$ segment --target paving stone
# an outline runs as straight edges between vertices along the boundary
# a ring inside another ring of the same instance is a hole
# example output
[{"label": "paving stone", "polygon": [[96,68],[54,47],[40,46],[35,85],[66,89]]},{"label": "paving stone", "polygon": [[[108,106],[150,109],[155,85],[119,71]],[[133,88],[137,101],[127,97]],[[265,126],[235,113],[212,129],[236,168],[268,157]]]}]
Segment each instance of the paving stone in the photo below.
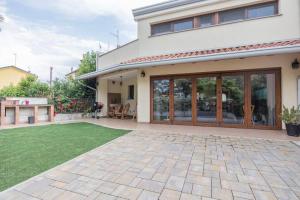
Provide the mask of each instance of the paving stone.
[{"label": "paving stone", "polygon": [[191,194],[192,193],[193,185],[192,183],[185,182],[183,188],[182,192],[184,193]]},{"label": "paving stone", "polygon": [[123,185],[121,185],[117,187],[112,194],[112,195],[127,199],[134,200],[136,200],[138,198],[142,191],[141,189],[136,188]]},{"label": "paving stone", "polygon": [[240,198],[241,199],[245,199],[254,200],[255,199],[252,193],[246,193],[234,191],[232,191],[234,199]]},{"label": "paving stone", "polygon": [[229,181],[224,180],[224,181],[222,180],[221,182],[222,188],[235,191],[239,192],[250,193],[252,192],[250,186],[247,184],[239,182],[235,182]]},{"label": "paving stone", "polygon": [[186,181],[192,183],[205,186],[211,186],[211,178],[207,177],[192,175],[188,175],[186,179]]},{"label": "paving stone", "polygon": [[97,189],[96,187],[96,191],[97,191],[108,194],[112,194],[115,189],[120,185],[118,184],[109,182],[106,182],[102,183]]},{"label": "paving stone", "polygon": [[212,198],[216,199],[227,200],[233,200],[233,198],[232,191],[224,189],[214,188],[212,188]]},{"label": "paving stone", "polygon": [[180,199],[181,200],[201,200],[201,196],[193,195],[192,194],[182,193]]},{"label": "paving stone", "polygon": [[298,198],[295,193],[291,190],[289,189],[275,188],[273,187],[272,189],[275,194],[276,197],[281,200],[298,200]]},{"label": "paving stone", "polygon": [[94,199],[97,200],[116,200],[117,198],[117,197],[110,195],[102,193],[101,193]]},{"label": "paving stone", "polygon": [[166,183],[169,178],[170,174],[169,176],[169,173],[156,173],[152,179],[152,180],[161,182],[165,182]]},{"label": "paving stone", "polygon": [[60,195],[56,197],[55,196],[55,200],[67,200],[65,199],[72,200],[82,200],[86,199],[86,196],[78,194],[73,192],[67,191],[64,192]]},{"label": "paving stone", "polygon": [[171,176],[167,182],[166,186],[165,187],[165,188],[175,190],[181,192],[184,184],[185,179],[181,177]]},{"label": "paving stone", "polygon": [[166,189],[164,189],[160,197],[159,196],[159,200],[180,200],[181,193],[177,191]]},{"label": "paving stone", "polygon": [[205,186],[201,185],[193,184],[192,194],[195,195],[201,196],[210,197],[212,196],[211,191],[211,187],[209,186]]},{"label": "paving stone", "polygon": [[266,186],[267,184],[263,177],[259,176],[251,176],[237,175],[238,177],[239,182],[244,183],[256,185],[262,185]]},{"label": "paving stone", "polygon": [[254,193],[255,199],[258,200],[277,200],[277,199],[273,193],[271,192],[261,191],[255,190],[253,191]]},{"label": "paving stone", "polygon": [[152,192],[161,193],[161,191],[162,191],[164,187],[164,183],[159,182],[145,179],[142,179],[137,186],[137,188],[138,188],[150,191]]},{"label": "paving stone", "polygon": [[159,193],[156,193],[144,190],[140,196],[139,196],[138,200],[158,200],[160,195]]}]

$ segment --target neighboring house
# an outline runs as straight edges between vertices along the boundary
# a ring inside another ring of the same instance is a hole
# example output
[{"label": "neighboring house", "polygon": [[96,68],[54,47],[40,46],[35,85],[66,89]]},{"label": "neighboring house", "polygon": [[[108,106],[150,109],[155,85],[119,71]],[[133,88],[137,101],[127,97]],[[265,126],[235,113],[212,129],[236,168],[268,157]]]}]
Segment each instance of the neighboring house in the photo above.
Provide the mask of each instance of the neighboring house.
[{"label": "neighboring house", "polygon": [[[282,109],[282,105],[289,107],[297,105],[297,80],[300,75],[299,63],[300,59],[300,0],[174,0],[133,10],[138,29],[138,39],[119,48],[99,56],[97,62],[97,71],[77,77],[81,79],[97,78],[97,100],[107,105],[103,111],[105,116],[113,95],[120,94],[122,104],[130,103],[132,109],[136,109],[138,122],[211,126],[268,129],[282,129],[282,123],[279,117]],[[129,95],[134,90],[134,95]]]},{"label": "neighboring house", "polygon": [[64,76],[68,79],[75,79],[79,70],[80,69],[73,70],[72,68],[72,71]]},{"label": "neighboring house", "polygon": [[0,67],[0,89],[2,89],[4,87],[11,85],[15,85],[19,83],[23,78],[25,78],[30,75],[34,75],[33,74],[17,67],[13,66],[8,66],[6,67]]}]

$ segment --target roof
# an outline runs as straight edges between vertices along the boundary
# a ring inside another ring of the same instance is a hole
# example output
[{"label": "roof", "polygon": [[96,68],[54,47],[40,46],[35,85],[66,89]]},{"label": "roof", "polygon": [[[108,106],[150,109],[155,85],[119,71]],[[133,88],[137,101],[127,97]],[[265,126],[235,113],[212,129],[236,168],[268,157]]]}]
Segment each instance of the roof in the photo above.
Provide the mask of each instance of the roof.
[{"label": "roof", "polygon": [[66,74],[65,76],[68,76],[78,72],[79,71],[79,67],[78,69],[72,71]]},{"label": "roof", "polygon": [[232,47],[226,48],[213,49],[205,50],[193,51],[185,52],[170,54],[158,55],[152,56],[140,57],[128,60],[121,63],[122,64],[130,64],[146,62],[154,62],[156,61],[167,60],[185,58],[200,56],[206,55],[210,55],[222,53],[228,53],[245,51],[272,48],[289,46],[296,45],[300,45],[300,39],[296,40],[293,40],[281,41],[266,43],[249,45]]},{"label": "roof", "polygon": [[6,66],[4,67],[0,67],[0,70],[9,68],[13,68],[19,71],[23,71],[21,72],[25,73],[29,74],[34,75],[34,74],[28,71],[22,69],[15,66]]},{"label": "roof", "polygon": [[84,79],[91,78],[116,71],[138,68],[150,67],[164,65],[177,64],[199,62],[230,59],[243,58],[258,56],[274,55],[279,54],[296,53],[300,53],[300,39],[291,39],[293,40],[278,41],[266,43],[262,43],[239,46],[223,48],[191,51],[159,55],[140,57],[128,60],[112,66],[106,67],[94,72],[80,76],[76,79]]},{"label": "roof", "polygon": [[169,0],[171,1],[166,1],[161,3],[155,4],[149,6],[138,8],[133,10],[133,13],[134,17],[135,17],[156,12],[173,8],[186,5],[201,2],[206,0]]}]

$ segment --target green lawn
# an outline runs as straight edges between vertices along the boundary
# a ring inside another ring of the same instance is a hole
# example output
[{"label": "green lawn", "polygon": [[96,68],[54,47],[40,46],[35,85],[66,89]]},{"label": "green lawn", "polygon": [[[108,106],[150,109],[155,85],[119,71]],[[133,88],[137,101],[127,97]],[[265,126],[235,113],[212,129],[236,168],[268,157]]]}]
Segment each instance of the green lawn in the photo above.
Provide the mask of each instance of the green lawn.
[{"label": "green lawn", "polygon": [[67,161],[77,156],[89,151],[129,132],[128,131],[111,129],[87,123],[78,123],[74,124],[54,125],[3,130],[0,131],[0,192],[10,187],[27,179]]}]

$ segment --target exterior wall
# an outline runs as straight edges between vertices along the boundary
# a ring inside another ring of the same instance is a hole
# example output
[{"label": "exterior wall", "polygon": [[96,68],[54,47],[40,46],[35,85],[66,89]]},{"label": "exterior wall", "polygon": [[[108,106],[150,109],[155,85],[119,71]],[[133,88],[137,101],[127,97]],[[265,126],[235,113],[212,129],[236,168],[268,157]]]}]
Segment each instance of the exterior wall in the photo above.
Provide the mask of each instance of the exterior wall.
[{"label": "exterior wall", "polygon": [[158,36],[150,37],[151,33],[151,28],[150,24],[161,22],[172,19],[176,19],[188,16],[192,16],[225,9],[232,8],[242,5],[248,5],[255,2],[264,2],[257,0],[239,0],[223,1],[219,0],[217,4],[203,3],[186,10],[152,17],[138,21],[138,34],[140,50],[140,56],[153,55],[158,55],[166,53],[170,53],[194,50],[213,49],[224,47],[237,46],[247,44],[252,44],[268,42],[276,40],[283,40],[295,38],[299,38],[300,34],[300,20],[299,16],[300,10],[300,0],[279,0],[279,11],[280,15],[276,16],[227,24],[214,26],[208,28],[186,31]]},{"label": "exterior wall", "polygon": [[198,15],[214,12],[237,7],[250,5],[256,3],[268,2],[269,0],[211,0],[170,9],[165,11],[155,12],[147,15],[136,17],[138,25],[138,40],[128,44],[120,48],[107,53],[99,57],[98,62],[98,68],[106,68],[130,59],[138,57],[164,54],[195,50],[213,49],[259,43],[299,38],[300,36],[300,0],[279,0],[279,15],[257,19],[248,20],[240,22],[231,23],[199,29],[173,33],[157,36],[151,36],[151,24]]},{"label": "exterior wall", "polygon": [[24,72],[13,67],[6,67],[2,69],[0,67],[0,89],[2,89],[4,87],[11,85],[15,85],[21,81],[21,80],[29,75],[29,73]]},{"label": "exterior wall", "polygon": [[257,69],[281,67],[282,71],[282,104],[288,107],[295,106],[297,105],[297,79],[300,75],[300,69],[294,70],[291,67],[292,61],[296,58],[300,59],[300,54],[289,54],[291,55],[286,55],[270,56],[241,59],[228,60],[220,61],[206,62],[191,64],[183,64],[171,66],[163,66],[144,69],[147,76],[143,78],[139,77],[138,80],[138,122],[143,122],[150,123],[150,76],[162,75],[191,73],[210,72],[222,71],[237,70]]},{"label": "exterior wall", "polygon": [[118,64],[129,59],[131,59],[137,57],[138,54],[139,56],[139,51],[138,40],[136,40],[134,41],[129,43],[117,49],[111,51],[105,54],[98,56],[97,69],[109,67],[115,64]]}]

